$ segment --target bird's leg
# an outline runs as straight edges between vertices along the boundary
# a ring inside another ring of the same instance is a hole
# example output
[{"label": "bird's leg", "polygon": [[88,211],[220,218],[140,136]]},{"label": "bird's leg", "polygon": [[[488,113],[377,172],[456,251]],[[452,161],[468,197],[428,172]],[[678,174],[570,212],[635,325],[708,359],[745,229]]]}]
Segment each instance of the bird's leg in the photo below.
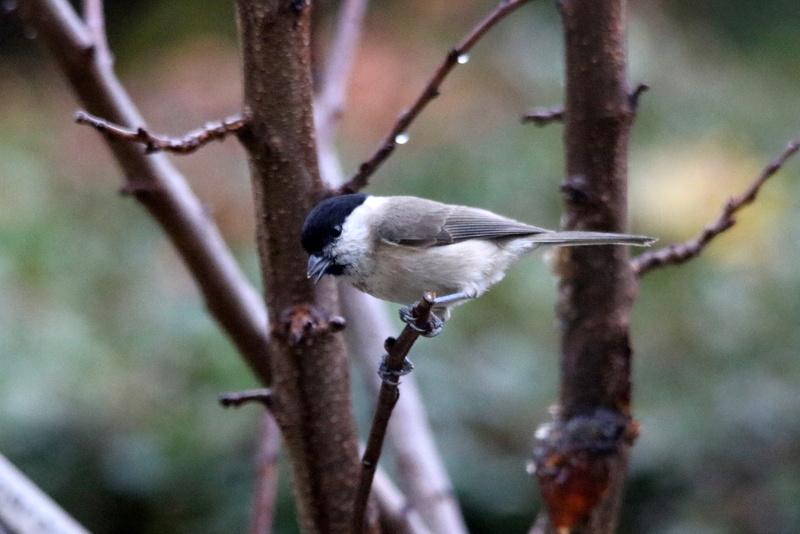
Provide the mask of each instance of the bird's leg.
[{"label": "bird's leg", "polygon": [[418,318],[415,314],[414,311],[418,303],[416,303],[409,306],[404,307],[399,310],[399,318],[411,328],[417,331],[424,337],[434,337],[441,333],[443,326],[443,321],[431,312],[430,315],[430,319],[423,328],[417,325]]},{"label": "bird's leg", "polygon": [[[416,325],[417,319],[413,312],[418,303],[399,309],[400,319],[411,327],[425,337],[434,337],[441,333],[443,326],[443,321],[433,313],[430,314],[431,319],[424,329]],[[468,300],[477,297],[477,291],[472,289],[464,291],[434,298],[434,307],[441,307],[462,300]]]}]

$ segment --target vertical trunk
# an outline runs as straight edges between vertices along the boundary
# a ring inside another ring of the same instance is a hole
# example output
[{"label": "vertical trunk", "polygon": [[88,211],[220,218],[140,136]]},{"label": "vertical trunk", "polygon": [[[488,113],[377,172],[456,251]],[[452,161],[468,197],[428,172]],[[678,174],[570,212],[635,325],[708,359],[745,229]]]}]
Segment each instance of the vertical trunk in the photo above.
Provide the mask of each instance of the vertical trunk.
[{"label": "vertical trunk", "polygon": [[[636,281],[629,266],[626,246],[562,248],[559,252],[557,268],[560,275],[558,315],[563,330],[560,405],[561,410],[537,453],[537,474],[553,525],[560,531],[610,533],[615,529],[629,450],[637,430],[630,416],[631,395],[629,326],[631,308],[637,292]],[[566,207],[565,228],[572,229],[625,232],[627,213],[627,149],[633,113],[626,80],[625,0],[564,0],[561,4],[566,53],[566,88],[565,119],[566,177],[562,187]]]},{"label": "vertical trunk", "polygon": [[307,257],[298,242],[304,217],[324,192],[318,173],[312,119],[312,92],[309,41],[310,3],[304,0],[238,0],[237,5],[243,59],[245,104],[252,117],[250,129],[241,138],[249,157],[255,200],[259,251],[266,299],[273,331],[272,342],[273,412],[281,429],[290,462],[300,524],[304,533],[336,533],[348,531],[355,487],[358,477],[357,442],[351,412],[347,359],[342,339],[327,326],[327,318],[339,312],[334,284],[326,280],[315,288],[305,277]]}]

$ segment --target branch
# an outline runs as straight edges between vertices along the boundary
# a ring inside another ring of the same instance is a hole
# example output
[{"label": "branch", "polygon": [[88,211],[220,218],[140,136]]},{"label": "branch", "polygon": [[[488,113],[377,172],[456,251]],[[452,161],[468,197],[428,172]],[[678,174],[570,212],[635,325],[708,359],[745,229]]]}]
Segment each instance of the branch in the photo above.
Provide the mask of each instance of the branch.
[{"label": "branch", "polygon": [[89,534],[87,530],[73,519],[36,485],[4,457],[0,453],[0,533],[27,533],[46,532],[62,534]]},{"label": "branch", "polygon": [[106,33],[104,11],[104,0],[84,0],[84,19],[94,45],[95,52],[99,63],[110,66],[112,63],[112,56],[108,45]]},{"label": "branch", "polygon": [[[399,382],[384,378],[378,397],[377,405],[365,450],[362,459],[361,474],[355,500],[351,533],[359,534],[363,532],[365,515],[371,488],[384,440],[390,416],[399,397]],[[432,293],[426,293],[423,298],[411,311],[412,316],[416,318],[416,329],[409,324],[403,330],[398,338],[387,338],[384,347],[387,352],[381,370],[399,376],[405,373],[407,363],[406,356],[429,321],[435,297]]]},{"label": "branch", "polygon": [[257,469],[255,487],[253,493],[253,503],[248,530],[248,534],[272,534],[275,516],[275,507],[277,499],[279,472],[279,457],[281,445],[279,428],[270,411],[265,409],[259,436],[259,449],[257,455]]},{"label": "branch", "polygon": [[564,110],[562,106],[556,106],[549,108],[537,108],[530,111],[523,115],[521,119],[521,123],[526,123],[531,122],[540,127],[556,122],[560,122],[564,120]]},{"label": "branch", "polygon": [[223,407],[239,407],[245,404],[257,402],[263,404],[266,408],[270,408],[272,403],[272,392],[270,388],[260,388],[256,389],[224,394],[220,395],[218,400]]},{"label": "branch", "polygon": [[[157,221],[177,250],[200,289],[210,313],[233,342],[242,356],[262,382],[266,384],[271,381],[268,354],[268,320],[263,302],[239,268],[206,210],[190,189],[185,180],[163,155],[145,156],[138,147],[106,137],[107,144],[124,172],[127,181],[126,186]],[[105,117],[117,124],[145,124],[141,116],[112,70],[110,64],[98,58],[97,49],[99,45],[66,0],[18,0],[17,10],[22,20],[35,31],[40,41],[54,57],[59,68],[64,72],[78,97],[92,114]]]},{"label": "branch", "polygon": [[761,188],[767,180],[779,171],[786,162],[790,158],[800,149],[800,141],[794,141],[790,142],[782,152],[766,166],[746,190],[736,197],[730,198],[723,208],[717,219],[707,225],[696,237],[683,243],[671,245],[667,247],[640,255],[631,261],[632,269],[639,277],[654,269],[670,265],[677,265],[685,262],[700,255],[713,239],[735,225],[736,221],[735,214],[744,207],[754,202]]},{"label": "branch", "polygon": [[368,0],[344,0],[341,5],[338,16],[336,32],[327,61],[321,90],[315,106],[317,138],[332,139],[336,125],[343,113],[346,101],[346,91],[351,72],[356,49],[360,39],[364,16]]},{"label": "branch", "polygon": [[477,25],[449,52],[411,108],[403,112],[381,145],[371,158],[360,165],[358,172],[340,189],[343,193],[359,191],[368,185],[369,178],[385,160],[389,157],[396,147],[398,138],[404,134],[410,125],[430,102],[439,95],[439,87],[445,78],[458,63],[465,63],[469,59],[466,55],[480,38],[500,20],[530,0],[502,0],[494,10],[483,20]]},{"label": "branch", "polygon": [[[465,534],[467,529],[447,473],[433,437],[424,403],[413,375],[409,375],[404,379],[402,398],[395,407],[387,433],[387,437],[395,465],[402,466],[395,475],[409,502],[403,506],[408,509],[417,510],[432,532],[440,534]],[[381,381],[374,371],[375,357],[382,350],[383,340],[392,334],[392,328],[384,306],[380,301],[347,285],[340,285],[339,289],[342,312],[347,321],[348,327],[344,332],[351,358],[362,373],[365,386],[371,397],[377,399],[381,388]],[[396,515],[386,508],[377,487],[380,470],[376,475],[373,491],[382,514]]]},{"label": "branch", "polygon": [[145,154],[151,154],[162,151],[180,154],[188,154],[193,152],[212,141],[222,141],[226,137],[232,134],[238,134],[247,127],[249,119],[246,114],[239,114],[216,122],[208,123],[202,128],[192,131],[180,138],[172,138],[156,136],[148,132],[144,127],[140,127],[135,130],[122,127],[108,122],[83,111],[78,111],[75,115],[75,121],[79,124],[85,124],[91,126],[101,133],[112,138],[126,140],[145,145]]}]

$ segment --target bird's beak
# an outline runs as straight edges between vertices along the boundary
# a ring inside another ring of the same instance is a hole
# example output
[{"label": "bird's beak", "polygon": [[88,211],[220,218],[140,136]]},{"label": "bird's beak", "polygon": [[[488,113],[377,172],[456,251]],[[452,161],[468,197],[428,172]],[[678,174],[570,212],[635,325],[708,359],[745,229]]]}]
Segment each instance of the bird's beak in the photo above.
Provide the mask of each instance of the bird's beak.
[{"label": "bird's beak", "polygon": [[332,261],[324,256],[311,255],[308,260],[307,273],[307,278],[313,278],[313,282],[316,284],[326,273],[327,268],[331,265]]}]

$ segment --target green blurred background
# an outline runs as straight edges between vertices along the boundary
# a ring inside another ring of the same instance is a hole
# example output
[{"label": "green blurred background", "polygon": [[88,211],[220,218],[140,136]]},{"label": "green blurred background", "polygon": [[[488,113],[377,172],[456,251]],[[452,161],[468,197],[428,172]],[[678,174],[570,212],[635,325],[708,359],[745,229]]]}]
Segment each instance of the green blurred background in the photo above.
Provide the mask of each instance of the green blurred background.
[{"label": "green blurred background", "polygon": [[[94,533],[243,532],[249,511],[259,413],[254,407],[229,412],[217,406],[217,393],[253,387],[255,381],[211,320],[179,260],[155,225],[132,200],[116,194],[122,177],[96,133],[71,121],[78,106],[61,76],[24,29],[7,12],[0,21],[0,368],[0,450]],[[621,533],[790,533],[800,524],[800,264],[800,161],[791,161],[742,215],[739,224],[688,265],[656,271],[644,278],[633,321],[635,409],[643,430],[633,454]],[[630,79],[649,83],[633,133],[630,163],[631,228],[667,244],[688,238],[715,217],[728,196],[739,192],[800,130],[800,8],[794,0],[735,3],[725,1],[641,0],[630,5]],[[539,508],[537,491],[524,469],[534,431],[557,396],[559,340],[553,313],[556,281],[539,253],[521,262],[487,296],[457,310],[442,337],[415,346],[416,375],[427,401],[434,430],[474,533],[525,532]],[[559,104],[562,93],[562,48],[558,15],[551,2],[537,2],[520,10],[491,32],[442,86],[442,94],[410,129],[410,139],[375,176],[372,193],[405,193],[485,207],[540,226],[558,226],[563,162],[560,125],[539,129],[518,121],[527,108]],[[142,0],[107,3],[108,30],[119,74],[154,131],[176,135],[239,110],[241,87],[233,7],[224,1]],[[372,2],[338,143],[347,173],[372,152],[399,112],[414,98],[447,50],[494,5],[494,1],[383,1]],[[212,212],[244,268],[257,284],[251,199],[244,152],[231,140],[174,160]],[[317,57],[325,56],[337,3],[317,1]],[[295,532],[289,494],[283,487],[277,533]],[[373,407],[354,383],[361,431]]]}]

